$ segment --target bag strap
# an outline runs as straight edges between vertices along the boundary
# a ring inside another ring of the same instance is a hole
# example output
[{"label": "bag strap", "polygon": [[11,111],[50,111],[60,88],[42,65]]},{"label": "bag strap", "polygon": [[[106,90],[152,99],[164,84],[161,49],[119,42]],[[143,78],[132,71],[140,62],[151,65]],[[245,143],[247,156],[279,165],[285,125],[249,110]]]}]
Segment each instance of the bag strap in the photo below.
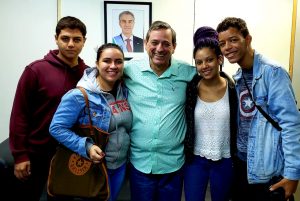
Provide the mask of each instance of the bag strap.
[{"label": "bag strap", "polygon": [[283,130],[282,129],[279,125],[278,122],[274,121],[259,105],[258,106],[254,100],[249,88],[243,73],[242,72],[242,76],[247,89],[250,97],[252,101],[255,106],[268,121],[279,131]]},{"label": "bag strap", "polygon": [[77,87],[82,93],[84,97],[86,105],[88,112],[89,122],[90,134],[93,135],[94,135],[94,131],[92,125],[92,121],[90,113],[90,109],[89,104],[88,96],[84,88],[82,87]]}]

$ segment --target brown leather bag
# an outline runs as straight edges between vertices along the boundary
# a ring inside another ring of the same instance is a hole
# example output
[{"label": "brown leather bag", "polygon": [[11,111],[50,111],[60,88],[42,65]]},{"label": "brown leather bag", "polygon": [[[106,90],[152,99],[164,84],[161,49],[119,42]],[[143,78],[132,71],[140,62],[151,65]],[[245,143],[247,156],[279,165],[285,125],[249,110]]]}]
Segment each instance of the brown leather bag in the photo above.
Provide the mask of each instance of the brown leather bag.
[{"label": "brown leather bag", "polygon": [[[60,145],[57,150],[51,161],[50,169],[48,179],[47,191],[50,196],[62,196],[84,198],[92,198],[96,200],[108,200],[110,191],[109,188],[107,171],[104,159],[99,164],[95,164],[91,161],[75,153],[62,145]],[[88,97],[84,89],[80,87],[80,89],[84,96],[89,117],[90,125],[80,125],[73,128],[74,132],[80,136],[86,136],[92,138],[96,145],[98,145],[104,151],[108,140],[108,133],[103,131],[100,129],[93,126],[92,123],[90,113]]]}]

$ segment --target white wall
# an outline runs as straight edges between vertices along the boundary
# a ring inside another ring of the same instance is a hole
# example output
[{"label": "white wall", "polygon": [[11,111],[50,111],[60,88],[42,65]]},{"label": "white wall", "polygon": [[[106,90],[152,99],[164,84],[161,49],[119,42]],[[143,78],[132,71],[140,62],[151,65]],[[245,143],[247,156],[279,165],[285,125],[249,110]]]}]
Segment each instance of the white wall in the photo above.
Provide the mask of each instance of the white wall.
[{"label": "white wall", "polygon": [[[208,1],[202,0],[196,0],[196,28],[205,25],[211,26],[216,29],[218,23],[226,17],[231,16],[239,17],[245,20],[248,26],[249,31],[252,36],[252,47],[266,56],[276,60],[288,70],[289,66],[290,39],[292,20],[292,1],[282,0],[253,0],[249,1],[243,0],[228,0],[224,1],[218,0],[212,0]],[[225,58],[224,71],[233,74],[236,70],[238,65],[231,65]]]},{"label": "white wall", "polygon": [[51,49],[56,47],[54,35],[57,20],[56,16],[57,14],[56,10],[57,8],[56,1],[50,0],[0,0],[0,23],[1,27],[0,36],[0,42],[1,46],[0,51],[1,64],[0,83],[1,88],[0,103],[0,142],[8,137],[8,132],[10,113],[18,80],[26,65],[35,60],[43,57],[43,55]]},{"label": "white wall", "polygon": [[[207,25],[216,28],[217,24],[224,18],[228,16],[238,16],[244,18],[248,24],[250,31],[253,37],[253,47],[268,56],[276,60],[288,69],[290,46],[290,39],[292,8],[292,1],[282,0],[253,0],[249,1],[241,0],[212,0],[208,1],[202,0],[152,0],[152,20],[162,20],[171,24],[177,33],[177,46],[174,56],[193,64],[192,53],[192,37],[195,30],[200,26]],[[0,141],[8,137],[8,130],[10,113],[16,87],[19,78],[25,66],[32,61],[41,57],[51,49],[55,48],[54,34],[57,17],[57,5],[55,0],[0,0],[1,5],[0,10],[0,17],[1,27],[0,38],[2,47],[0,53],[2,60],[2,72],[0,75],[0,83],[3,87],[2,91],[0,111]],[[60,0],[61,4],[60,16],[72,15],[81,19],[87,25],[87,40],[84,48],[80,56],[85,60],[88,65],[94,66],[94,63],[96,54],[95,49],[104,42],[103,0]],[[225,62],[225,71],[231,74],[235,73],[236,67]]]},{"label": "white wall", "polygon": [[103,8],[104,10],[103,0],[84,0],[86,1],[78,0],[61,0],[61,17],[67,16],[69,15],[74,16],[78,18],[84,22],[87,28],[87,39],[84,47],[80,56],[85,60],[86,64],[91,65],[89,66],[94,66],[96,58],[96,53],[97,47],[104,43],[104,29]]},{"label": "white wall", "polygon": [[[167,22],[174,28],[177,33],[177,46],[174,56],[193,64],[192,53],[193,46],[192,41],[193,33],[198,27],[206,25],[216,28],[219,22],[227,16],[238,16],[246,20],[250,33],[253,37],[253,47],[267,56],[275,59],[288,70],[289,62],[290,38],[292,10],[292,1],[280,0],[253,0],[245,6],[247,0],[229,0],[225,1],[219,0],[212,0],[208,1],[202,0],[162,0],[152,0],[152,5],[153,15],[152,20],[162,20]],[[100,44],[104,42],[103,4],[103,0],[85,0],[84,4],[79,0],[61,0],[62,7],[61,12],[61,16],[70,15],[74,15],[80,18],[87,24],[88,30],[88,38],[85,49],[83,51],[82,56],[90,66],[94,64],[95,53],[94,49]],[[237,65],[232,65],[226,62],[224,70],[232,75],[237,69]],[[227,9],[223,8],[230,7]]]}]

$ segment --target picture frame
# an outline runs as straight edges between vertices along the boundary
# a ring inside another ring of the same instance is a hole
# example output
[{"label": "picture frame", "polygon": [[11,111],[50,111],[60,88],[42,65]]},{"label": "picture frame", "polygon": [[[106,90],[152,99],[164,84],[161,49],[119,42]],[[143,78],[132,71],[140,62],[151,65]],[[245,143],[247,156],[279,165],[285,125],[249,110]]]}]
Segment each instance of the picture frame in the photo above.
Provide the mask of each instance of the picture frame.
[{"label": "picture frame", "polygon": [[[126,61],[134,57],[143,55],[145,51],[143,39],[144,41],[148,30],[152,22],[152,2],[141,2],[119,1],[104,1],[104,29],[105,43],[115,43],[119,45],[122,49],[124,53]],[[127,43],[124,38],[129,36],[131,31],[130,41],[131,47],[128,48]],[[128,25],[132,19],[134,19],[133,26]],[[124,24],[127,23],[127,25]]]}]

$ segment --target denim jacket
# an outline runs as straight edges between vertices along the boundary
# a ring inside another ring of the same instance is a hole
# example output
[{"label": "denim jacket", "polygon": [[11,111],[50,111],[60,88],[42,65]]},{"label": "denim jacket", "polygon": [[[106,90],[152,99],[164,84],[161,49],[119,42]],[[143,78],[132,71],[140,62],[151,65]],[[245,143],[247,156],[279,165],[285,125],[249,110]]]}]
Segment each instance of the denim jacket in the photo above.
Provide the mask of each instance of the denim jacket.
[{"label": "denim jacket", "polygon": [[[264,57],[255,51],[254,55],[252,88],[253,98],[257,105],[261,106],[263,110],[267,112],[269,116],[279,123],[283,131],[278,131],[257,109],[255,113],[249,130],[247,154],[247,165],[248,179],[249,183],[266,183],[274,176],[281,175],[290,180],[300,180],[300,114],[297,108],[295,97],[291,84],[291,81],[287,72],[280,66]],[[239,88],[239,84],[242,77],[242,70],[240,69],[234,77],[236,83],[236,87]]]},{"label": "denim jacket", "polygon": [[[105,92],[101,91],[96,81],[96,68],[89,68],[84,73],[84,75],[77,85],[85,88],[88,96],[91,117],[93,126],[97,127],[104,131],[109,133],[109,140],[105,152],[105,157],[108,169],[115,169],[119,167],[127,161],[130,140],[128,133],[131,127],[132,115],[131,110],[127,101],[127,96],[128,92],[123,83],[119,83],[117,90],[116,97],[113,103],[108,103],[108,98],[113,96]],[[87,144],[93,143],[91,138],[81,137],[75,134],[71,128],[75,125],[88,125],[89,121],[85,100],[82,93],[79,89],[73,89],[64,95],[60,104],[52,120],[49,131],[54,138],[68,148],[86,158],[89,158],[87,154]],[[118,125],[110,125],[113,117],[114,119],[112,112],[116,113],[121,116],[120,118],[122,122]],[[116,106],[113,112],[108,104],[113,105],[114,103],[122,104],[120,107]],[[111,126],[114,130],[109,132]]]}]

